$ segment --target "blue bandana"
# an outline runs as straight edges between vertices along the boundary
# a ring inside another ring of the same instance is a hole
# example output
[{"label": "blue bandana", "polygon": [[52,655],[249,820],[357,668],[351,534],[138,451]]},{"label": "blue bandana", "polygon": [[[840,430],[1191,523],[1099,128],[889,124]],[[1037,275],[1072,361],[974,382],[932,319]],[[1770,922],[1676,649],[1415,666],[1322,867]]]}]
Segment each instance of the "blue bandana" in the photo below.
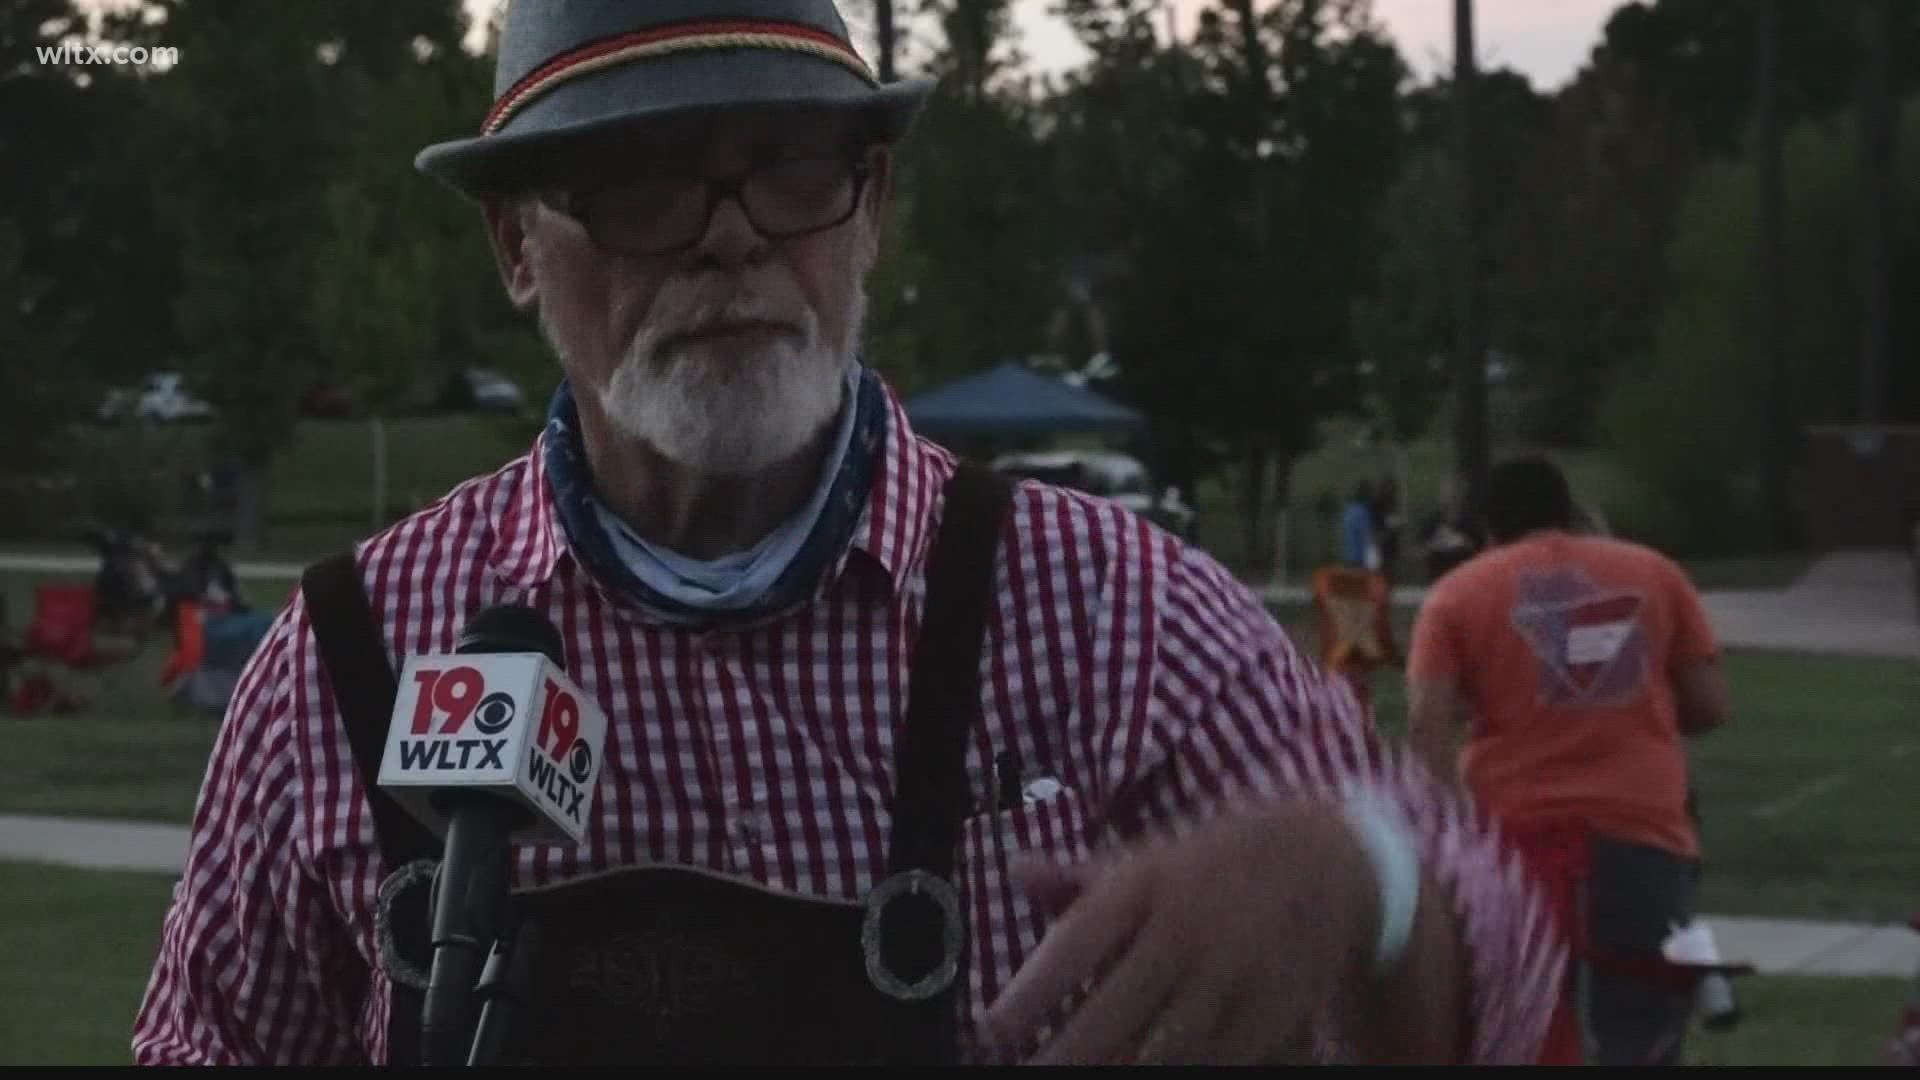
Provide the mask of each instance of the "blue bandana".
[{"label": "blue bandana", "polygon": [[[854,373],[849,415],[843,416],[841,439],[813,497],[786,530],[805,529],[803,537],[789,538],[775,558],[792,549],[782,568],[767,568],[763,549],[727,559],[742,565],[758,560],[771,585],[750,595],[716,593],[703,603],[696,589],[650,584],[621,551],[647,546],[620,525],[595,496],[579,427],[577,407],[568,384],[562,380],[549,407],[543,463],[555,510],[572,552],[591,576],[654,619],[679,625],[720,626],[744,624],[779,614],[814,597],[826,574],[849,546],[882,459],[887,431],[887,401],[877,374],[860,365]],[[680,556],[654,549],[660,565],[701,566]]]}]

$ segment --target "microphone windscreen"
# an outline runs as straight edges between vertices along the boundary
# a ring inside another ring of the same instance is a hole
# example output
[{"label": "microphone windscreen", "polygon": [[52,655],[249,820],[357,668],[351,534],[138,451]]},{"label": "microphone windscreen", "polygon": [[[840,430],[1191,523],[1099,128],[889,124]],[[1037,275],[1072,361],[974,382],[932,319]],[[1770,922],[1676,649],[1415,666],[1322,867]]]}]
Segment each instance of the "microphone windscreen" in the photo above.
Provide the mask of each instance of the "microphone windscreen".
[{"label": "microphone windscreen", "polygon": [[509,653],[540,653],[561,669],[565,669],[564,647],[559,632],[550,620],[530,607],[517,604],[492,605],[477,613],[463,629],[456,644],[456,652],[463,654]]}]

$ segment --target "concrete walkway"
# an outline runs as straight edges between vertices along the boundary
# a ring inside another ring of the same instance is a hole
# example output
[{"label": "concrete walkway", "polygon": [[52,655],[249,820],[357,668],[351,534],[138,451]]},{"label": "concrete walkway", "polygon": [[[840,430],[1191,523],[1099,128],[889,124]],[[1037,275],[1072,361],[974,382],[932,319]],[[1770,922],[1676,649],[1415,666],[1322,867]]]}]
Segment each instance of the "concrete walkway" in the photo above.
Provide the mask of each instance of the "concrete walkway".
[{"label": "concrete walkway", "polygon": [[1799,581],[1782,590],[1729,591],[1706,593],[1703,599],[1716,630],[1731,644],[1752,648],[1920,659],[1920,617],[1911,562],[1900,552],[1861,551],[1832,554],[1817,561]]},{"label": "concrete walkway", "polygon": [[[92,575],[99,569],[99,560],[96,556],[44,552],[0,551],[0,572],[72,575]],[[247,580],[298,580],[304,568],[303,564],[283,562],[240,562],[233,565],[236,577]]]},{"label": "concrete walkway", "polygon": [[[1718,916],[1707,916],[1723,960],[1753,964],[1759,974],[1908,977],[1920,970],[1920,935],[1906,927]],[[186,827],[68,818],[0,815],[0,858],[89,869],[179,874],[189,842]]]},{"label": "concrete walkway", "polygon": [[0,815],[0,858],[86,869],[178,874],[183,867],[188,849],[189,831],[185,826],[62,817]]}]

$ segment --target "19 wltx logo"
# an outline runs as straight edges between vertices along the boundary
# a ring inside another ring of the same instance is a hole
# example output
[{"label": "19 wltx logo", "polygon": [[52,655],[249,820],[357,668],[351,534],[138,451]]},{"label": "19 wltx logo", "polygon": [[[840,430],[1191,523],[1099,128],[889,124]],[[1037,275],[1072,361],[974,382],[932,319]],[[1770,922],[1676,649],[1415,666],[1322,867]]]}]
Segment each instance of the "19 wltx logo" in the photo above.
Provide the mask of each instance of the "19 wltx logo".
[{"label": "19 wltx logo", "polygon": [[581,822],[586,782],[593,772],[593,749],[580,734],[581,720],[579,703],[571,693],[550,678],[545,682],[545,698],[534,752],[528,755],[528,778],[548,800],[577,823]]},{"label": "19 wltx logo", "polygon": [[[410,726],[411,737],[398,744],[402,770],[460,771],[469,769],[506,768],[501,755],[510,740],[499,736],[511,726],[517,709],[511,695],[501,692],[486,694],[483,674],[472,666],[443,670],[423,670],[415,672],[418,694]],[[479,737],[460,737],[470,721]],[[441,718],[436,731],[435,718]]]}]

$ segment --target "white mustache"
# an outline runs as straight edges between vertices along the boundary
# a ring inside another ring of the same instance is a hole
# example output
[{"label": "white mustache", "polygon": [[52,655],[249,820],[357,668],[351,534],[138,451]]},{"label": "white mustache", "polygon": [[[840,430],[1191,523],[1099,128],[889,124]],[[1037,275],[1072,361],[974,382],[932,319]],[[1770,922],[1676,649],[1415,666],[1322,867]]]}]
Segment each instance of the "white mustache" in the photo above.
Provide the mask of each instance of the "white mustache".
[{"label": "white mustache", "polygon": [[671,346],[676,339],[703,331],[716,325],[746,322],[763,322],[791,327],[803,340],[803,347],[811,348],[817,336],[817,321],[803,305],[791,304],[736,288],[715,289],[710,286],[681,287],[678,291],[688,295],[677,295],[676,286],[669,284],[655,303],[676,316],[648,326],[637,343],[643,352],[653,352],[663,346]]}]

